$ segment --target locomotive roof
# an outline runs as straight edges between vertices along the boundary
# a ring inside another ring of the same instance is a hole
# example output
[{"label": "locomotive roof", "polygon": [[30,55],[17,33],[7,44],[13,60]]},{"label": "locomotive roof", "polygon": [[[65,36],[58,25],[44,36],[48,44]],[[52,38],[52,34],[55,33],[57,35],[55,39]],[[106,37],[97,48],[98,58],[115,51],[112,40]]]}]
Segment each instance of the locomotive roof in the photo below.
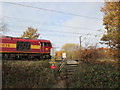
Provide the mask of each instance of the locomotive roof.
[{"label": "locomotive roof", "polygon": [[30,42],[34,41],[47,42],[51,42],[49,40],[39,39],[35,39],[23,38],[17,37],[5,36],[1,36],[2,38],[7,39],[11,39],[11,38],[15,40],[24,41],[30,41]]}]

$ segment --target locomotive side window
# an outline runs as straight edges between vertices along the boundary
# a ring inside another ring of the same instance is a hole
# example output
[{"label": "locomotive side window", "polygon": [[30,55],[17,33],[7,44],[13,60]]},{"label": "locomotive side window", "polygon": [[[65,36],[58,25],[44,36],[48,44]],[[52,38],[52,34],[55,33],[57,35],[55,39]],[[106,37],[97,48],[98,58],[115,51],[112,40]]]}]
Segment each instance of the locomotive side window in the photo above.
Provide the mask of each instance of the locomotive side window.
[{"label": "locomotive side window", "polygon": [[41,42],[41,44],[40,42],[41,46],[45,46],[43,44],[45,43]]},{"label": "locomotive side window", "polygon": [[17,41],[17,46],[16,50],[19,51],[30,51],[30,47],[31,43],[29,42],[27,42]]},{"label": "locomotive side window", "polygon": [[44,43],[44,46],[51,46],[51,44],[49,43]]}]

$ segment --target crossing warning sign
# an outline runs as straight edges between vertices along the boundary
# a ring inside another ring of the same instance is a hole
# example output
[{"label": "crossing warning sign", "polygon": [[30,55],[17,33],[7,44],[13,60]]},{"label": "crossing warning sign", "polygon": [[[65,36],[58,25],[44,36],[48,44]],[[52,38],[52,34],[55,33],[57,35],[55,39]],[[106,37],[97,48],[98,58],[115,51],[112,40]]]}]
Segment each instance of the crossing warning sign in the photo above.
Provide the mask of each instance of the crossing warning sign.
[{"label": "crossing warning sign", "polygon": [[57,67],[55,66],[50,66],[51,69],[55,69]]}]

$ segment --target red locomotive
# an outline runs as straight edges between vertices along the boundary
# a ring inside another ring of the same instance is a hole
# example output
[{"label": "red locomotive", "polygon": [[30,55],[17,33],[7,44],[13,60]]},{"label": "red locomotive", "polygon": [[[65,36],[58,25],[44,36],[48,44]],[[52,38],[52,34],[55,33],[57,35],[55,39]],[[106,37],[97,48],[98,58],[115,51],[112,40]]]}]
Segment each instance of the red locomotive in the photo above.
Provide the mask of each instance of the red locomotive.
[{"label": "red locomotive", "polygon": [[49,59],[51,58],[50,53],[50,49],[51,51],[52,46],[51,42],[49,40],[33,39],[26,39],[11,37],[5,36],[1,36],[0,39],[1,40],[0,45],[0,53],[2,53],[2,58],[5,59],[3,58],[7,59],[11,58],[18,59],[24,59],[22,58],[26,59],[24,58],[29,59]]}]

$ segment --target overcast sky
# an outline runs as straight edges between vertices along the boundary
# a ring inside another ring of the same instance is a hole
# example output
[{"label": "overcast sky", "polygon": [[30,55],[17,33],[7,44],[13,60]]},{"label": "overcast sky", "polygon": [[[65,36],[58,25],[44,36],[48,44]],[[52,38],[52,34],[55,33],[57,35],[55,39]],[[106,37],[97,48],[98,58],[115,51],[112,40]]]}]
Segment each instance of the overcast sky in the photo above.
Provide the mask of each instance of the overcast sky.
[{"label": "overcast sky", "polygon": [[[5,3],[2,3],[2,13],[3,21],[7,26],[7,32],[4,32],[4,35],[16,37],[22,36],[21,35],[27,28],[28,27],[32,27],[38,29],[38,33],[40,33],[40,35],[39,39],[46,39],[51,41],[56,47],[60,47],[60,49],[62,45],[66,43],[74,43],[79,44],[79,36],[82,36],[82,45],[85,46],[85,43],[89,43],[91,45],[95,45],[95,44],[100,42],[100,38],[104,32],[102,23],[103,14],[100,10],[104,3],[102,2],[11,2],[15,4]],[[23,5],[32,6],[33,8],[22,6],[20,5]],[[66,13],[54,12],[57,11],[65,12]],[[100,48],[101,47],[103,46],[99,44]],[[40,7],[39,8],[39,9],[36,8]]]}]

